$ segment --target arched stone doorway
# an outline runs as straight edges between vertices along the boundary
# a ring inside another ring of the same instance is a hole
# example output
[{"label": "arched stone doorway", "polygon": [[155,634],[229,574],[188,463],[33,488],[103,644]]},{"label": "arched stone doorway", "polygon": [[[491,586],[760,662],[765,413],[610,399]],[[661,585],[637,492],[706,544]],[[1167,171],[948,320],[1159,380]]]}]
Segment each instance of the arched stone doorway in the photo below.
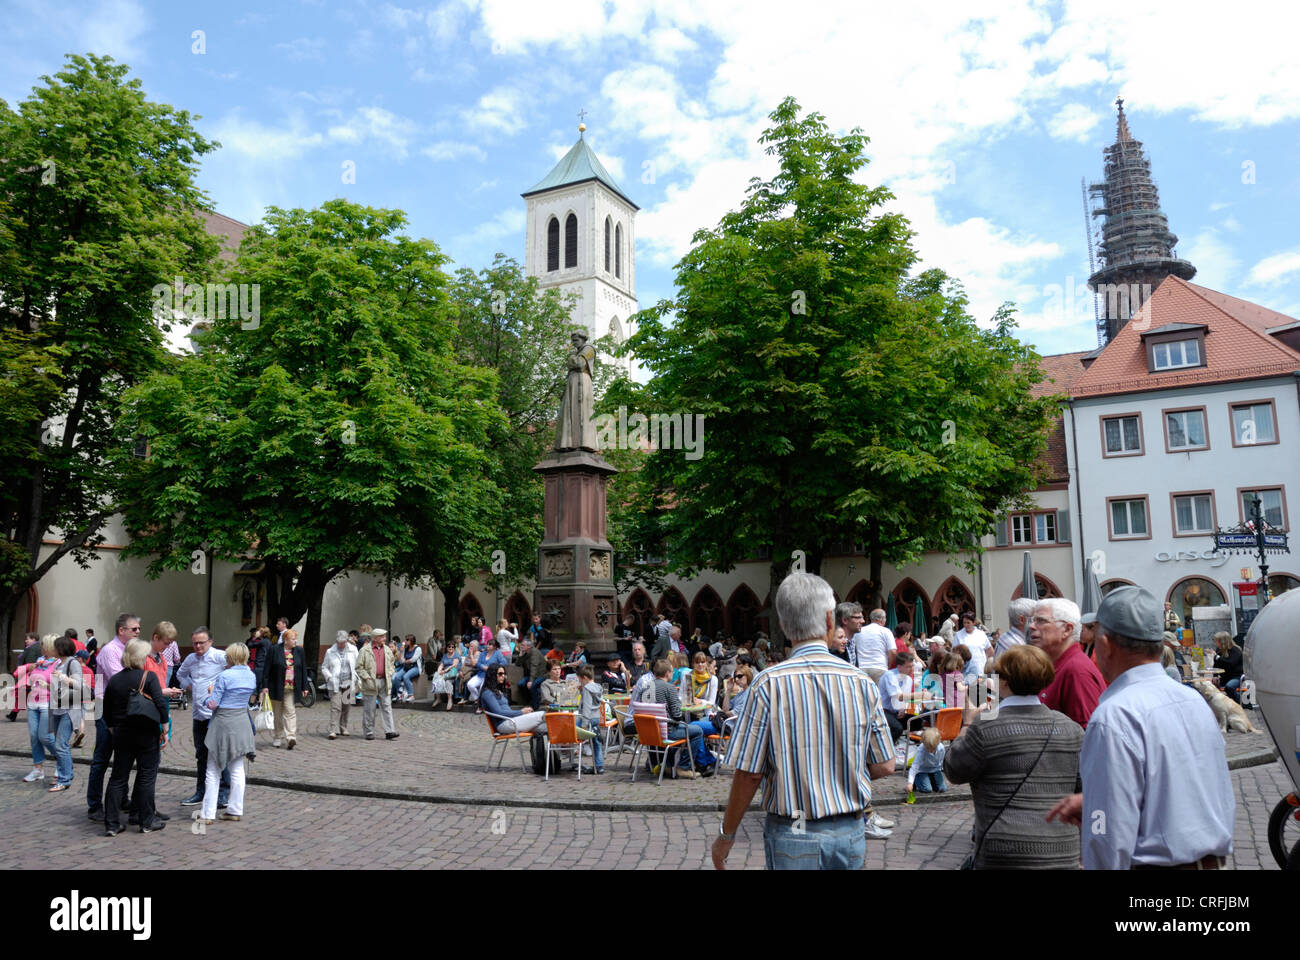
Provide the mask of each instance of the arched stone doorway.
[{"label": "arched stone doorway", "polygon": [[906,622],[915,629],[915,615],[918,604],[922,613],[922,621],[927,634],[930,628],[928,613],[930,606],[930,599],[924,590],[912,578],[905,578],[892,591],[895,602],[897,614],[900,622]]},{"label": "arched stone doorway", "polygon": [[663,593],[657,607],[657,611],[665,616],[670,622],[680,624],[683,629],[684,633],[688,633],[689,617],[689,608],[684,597],[676,587],[671,587]]},{"label": "arched stone doorway", "polygon": [[698,629],[712,641],[722,632],[724,625],[724,608],[720,597],[711,586],[706,585],[697,594],[691,606],[691,631]]},{"label": "arched stone doorway", "polygon": [[[475,617],[484,617],[483,607],[475,595],[471,592],[463,595],[459,603],[459,632],[462,637],[470,632],[471,620]],[[477,636],[472,639],[478,640]]]},{"label": "arched stone doorway", "polygon": [[[1053,581],[1040,573],[1035,573],[1034,577],[1039,599],[1058,598],[1065,596]],[[1023,583],[1018,583],[1010,599],[1014,601],[1023,596]]]},{"label": "arched stone doorway", "polygon": [[532,610],[527,600],[520,591],[516,591],[506,601],[503,614],[504,618],[511,622],[517,623],[521,634],[526,631],[531,622]]},{"label": "arched stone doorway", "polygon": [[955,613],[959,618],[964,611],[975,611],[975,599],[969,588],[955,576],[950,576],[939,588],[932,602],[931,609],[933,613],[931,624],[932,634],[937,628],[937,623],[941,623],[943,619]]},{"label": "arched stone doorway", "polygon": [[624,617],[631,615],[633,619],[632,627],[636,636],[644,639],[649,635],[653,620],[654,607],[650,597],[643,589],[637,587],[624,603],[622,610]]},{"label": "arched stone doorway", "polygon": [[749,586],[742,583],[733,592],[727,604],[727,622],[730,635],[738,640],[752,639],[761,628],[759,622],[762,606],[757,596]]}]

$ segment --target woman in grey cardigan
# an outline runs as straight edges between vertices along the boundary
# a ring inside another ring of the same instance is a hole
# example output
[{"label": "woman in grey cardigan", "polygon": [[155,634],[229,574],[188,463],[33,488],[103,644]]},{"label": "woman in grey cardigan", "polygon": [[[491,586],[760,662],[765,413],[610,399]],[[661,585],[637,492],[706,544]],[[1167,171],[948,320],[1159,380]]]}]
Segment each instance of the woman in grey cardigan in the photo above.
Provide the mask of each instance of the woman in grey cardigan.
[{"label": "woman in grey cardigan", "polygon": [[997,661],[1001,698],[996,714],[974,722],[983,709],[967,704],[960,734],[949,746],[944,761],[944,773],[953,783],[971,783],[975,808],[975,869],[1078,869],[1080,864],[1079,827],[1044,819],[1059,797],[1076,792],[1083,731],[1074,721],[1040,703],[1037,694],[1049,684],[1055,674],[1049,657],[1035,646],[1023,645],[1010,648]]}]

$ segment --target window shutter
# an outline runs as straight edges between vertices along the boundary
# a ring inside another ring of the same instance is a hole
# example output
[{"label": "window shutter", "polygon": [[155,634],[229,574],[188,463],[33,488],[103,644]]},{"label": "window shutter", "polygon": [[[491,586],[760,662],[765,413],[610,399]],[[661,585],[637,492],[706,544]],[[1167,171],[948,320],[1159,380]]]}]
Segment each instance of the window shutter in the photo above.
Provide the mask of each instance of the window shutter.
[{"label": "window shutter", "polygon": [[1070,543],[1070,533],[1069,510],[1058,510],[1056,513],[1057,543]]},{"label": "window shutter", "polygon": [[1005,516],[997,522],[995,534],[997,546],[1008,546],[1008,521]]},{"label": "window shutter", "polygon": [[569,214],[565,222],[565,268],[573,268],[578,266],[578,221],[576,215]]},{"label": "window shutter", "polygon": [[553,217],[549,221],[547,227],[547,272],[560,270],[560,230],[559,221]]}]

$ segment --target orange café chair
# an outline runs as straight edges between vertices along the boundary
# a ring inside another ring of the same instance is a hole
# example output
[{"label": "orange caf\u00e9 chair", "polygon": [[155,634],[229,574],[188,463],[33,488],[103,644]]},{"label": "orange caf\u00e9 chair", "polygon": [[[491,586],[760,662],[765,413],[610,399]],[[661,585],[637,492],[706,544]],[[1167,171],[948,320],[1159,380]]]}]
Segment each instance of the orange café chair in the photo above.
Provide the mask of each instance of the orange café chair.
[{"label": "orange caf\u00e9 chair", "polygon": [[909,729],[903,767],[905,772],[913,744],[919,744],[922,738],[920,732],[911,732],[911,722],[928,718],[932,718],[933,724],[938,730],[942,742],[950,742],[956,738],[961,728],[963,708],[945,708],[920,714],[909,719]]},{"label": "orange caf\u00e9 chair", "polygon": [[579,782],[582,774],[581,749],[584,741],[579,735],[576,721],[577,715],[572,712],[547,712],[546,722],[548,741],[547,746],[545,779],[548,783],[552,752],[559,754],[561,763],[566,754],[576,756]]},{"label": "orange caf\u00e9 chair", "polygon": [[632,758],[632,782],[636,781],[639,755],[643,748],[653,748],[663,750],[664,754],[660,766],[657,785],[661,785],[664,774],[668,766],[668,749],[675,747],[680,747],[686,750],[692,771],[694,771],[694,760],[689,745],[689,737],[668,741],[661,731],[660,718],[643,714],[634,714],[637,736],[637,746]]},{"label": "orange caf\u00e9 chair", "polygon": [[493,740],[490,750],[485,772],[491,770],[493,756],[499,744],[502,748],[501,753],[496,762],[499,770],[509,745],[512,741],[519,747],[523,772],[528,773],[527,756],[524,744],[532,738],[532,732],[502,734],[497,731],[496,721],[507,719],[484,711],[484,715],[490,730]]}]

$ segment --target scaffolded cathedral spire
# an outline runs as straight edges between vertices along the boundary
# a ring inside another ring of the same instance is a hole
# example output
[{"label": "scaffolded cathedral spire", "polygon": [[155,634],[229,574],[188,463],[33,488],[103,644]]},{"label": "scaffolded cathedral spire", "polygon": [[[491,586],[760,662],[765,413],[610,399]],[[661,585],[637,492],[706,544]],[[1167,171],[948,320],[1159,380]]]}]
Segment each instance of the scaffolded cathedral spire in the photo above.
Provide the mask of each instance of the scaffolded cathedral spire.
[{"label": "scaffolded cathedral spire", "polygon": [[1197,271],[1190,262],[1177,258],[1174,249],[1178,238],[1170,232],[1167,218],[1160,207],[1157,189],[1141,142],[1132,138],[1121,98],[1117,98],[1118,115],[1116,143],[1104,149],[1104,182],[1091,184],[1088,191],[1099,204],[1093,207],[1092,217],[1105,217],[1099,250],[1101,266],[1089,279],[1089,286],[1102,300],[1097,330],[1103,345],[1109,342],[1145,301],[1163,279],[1172,274],[1189,281]]}]

